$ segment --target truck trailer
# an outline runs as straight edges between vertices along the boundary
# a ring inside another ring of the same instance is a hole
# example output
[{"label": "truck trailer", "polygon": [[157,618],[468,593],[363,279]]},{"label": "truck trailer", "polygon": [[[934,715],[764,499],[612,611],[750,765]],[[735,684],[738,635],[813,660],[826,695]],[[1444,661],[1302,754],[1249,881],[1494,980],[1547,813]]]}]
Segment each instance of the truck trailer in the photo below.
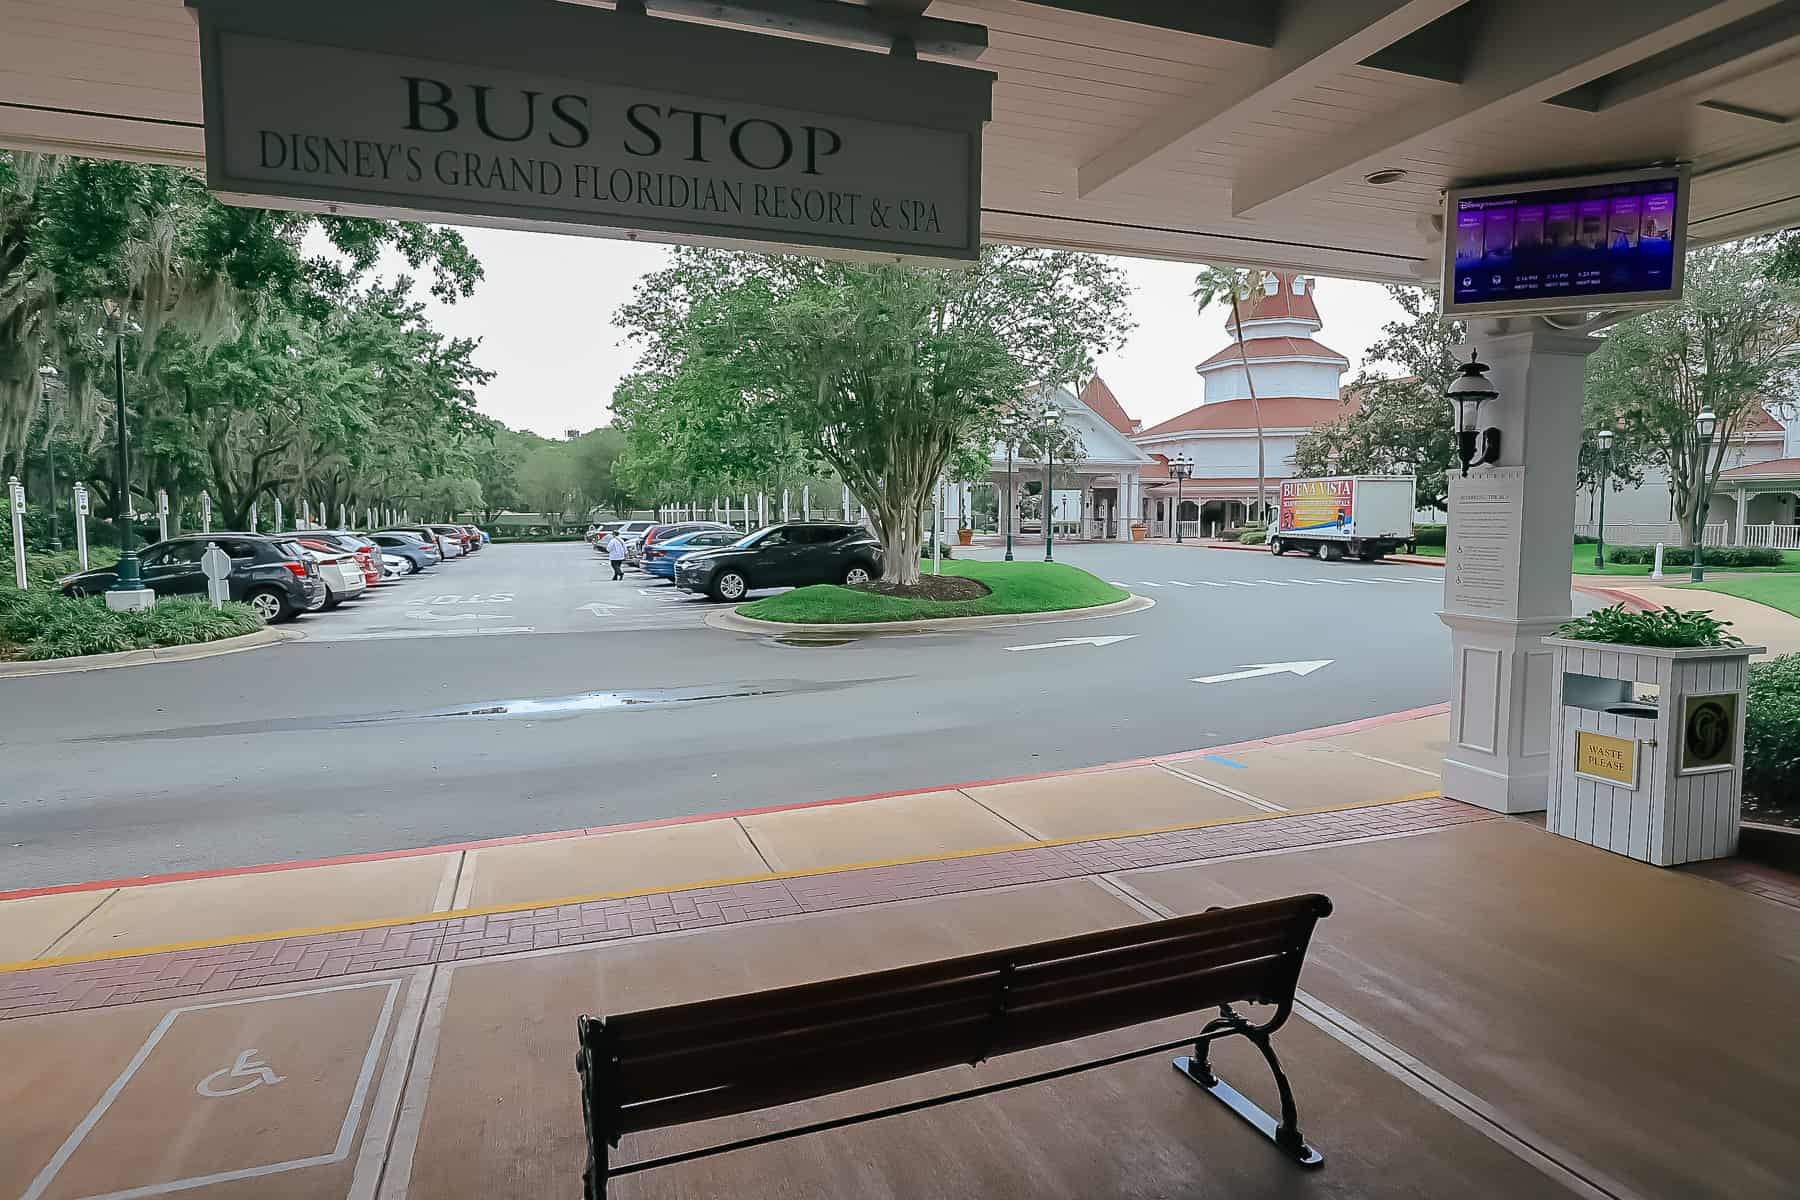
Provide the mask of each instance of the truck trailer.
[{"label": "truck trailer", "polygon": [[1278,555],[1293,551],[1311,553],[1331,562],[1349,555],[1368,562],[1401,548],[1414,546],[1415,479],[1411,476],[1340,476],[1282,480],[1278,522],[1268,539],[1272,552]]}]

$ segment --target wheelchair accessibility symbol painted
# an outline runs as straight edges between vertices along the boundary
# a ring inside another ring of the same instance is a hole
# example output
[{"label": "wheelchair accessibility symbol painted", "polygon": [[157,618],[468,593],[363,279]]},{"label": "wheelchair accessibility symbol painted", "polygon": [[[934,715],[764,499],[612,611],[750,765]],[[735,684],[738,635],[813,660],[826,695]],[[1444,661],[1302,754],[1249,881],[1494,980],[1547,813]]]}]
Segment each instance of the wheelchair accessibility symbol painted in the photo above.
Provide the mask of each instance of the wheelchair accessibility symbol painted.
[{"label": "wheelchair accessibility symbol painted", "polygon": [[[204,1097],[222,1098],[236,1095],[264,1085],[272,1085],[282,1083],[286,1077],[276,1074],[268,1065],[257,1061],[258,1050],[251,1048],[240,1053],[232,1066],[218,1069],[205,1077],[196,1085],[196,1091]],[[226,1086],[231,1080],[241,1080],[233,1086]]]}]

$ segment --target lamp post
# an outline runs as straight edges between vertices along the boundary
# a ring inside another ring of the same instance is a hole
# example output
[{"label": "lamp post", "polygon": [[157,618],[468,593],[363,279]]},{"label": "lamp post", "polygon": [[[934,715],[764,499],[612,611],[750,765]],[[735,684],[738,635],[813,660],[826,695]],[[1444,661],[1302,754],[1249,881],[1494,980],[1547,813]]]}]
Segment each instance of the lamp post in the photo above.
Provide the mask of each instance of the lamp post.
[{"label": "lamp post", "polygon": [[115,370],[117,455],[115,509],[121,554],[116,569],[116,580],[109,592],[141,592],[144,588],[140,563],[134,547],[131,519],[127,410],[124,380],[124,340],[128,333],[141,330],[109,302],[107,306],[114,326],[114,366]]},{"label": "lamp post", "polygon": [[1601,459],[1601,467],[1599,485],[1599,504],[1598,525],[1595,556],[1595,567],[1602,570],[1605,566],[1604,548],[1605,542],[1605,503],[1606,491],[1610,478],[1610,453],[1614,436],[1612,430],[1602,429],[1596,432],[1596,443]]},{"label": "lamp post", "polygon": [[1019,422],[1015,416],[1009,414],[1002,418],[1003,435],[1006,441],[1007,457],[1005,500],[1005,544],[1004,561],[1014,561],[1013,541],[1014,467],[1014,457],[1018,435]]},{"label": "lamp post", "polygon": [[[55,450],[53,437],[47,437],[48,495],[48,504],[50,524],[50,549],[54,552],[62,550],[58,514],[58,500],[55,470]],[[58,378],[59,373],[55,367],[47,364],[39,368],[39,374],[47,391],[51,382]]]},{"label": "lamp post", "polygon": [[1704,581],[1703,550],[1705,522],[1709,498],[1706,493],[1707,460],[1711,442],[1716,426],[1716,416],[1710,408],[1705,408],[1696,419],[1695,427],[1699,438],[1698,474],[1695,484],[1695,497],[1692,539],[1693,543],[1690,578],[1692,582]]},{"label": "lamp post", "polygon": [[1045,448],[1046,452],[1043,505],[1043,518],[1045,541],[1044,561],[1053,562],[1052,540],[1053,534],[1053,481],[1055,437],[1060,426],[1061,414],[1054,406],[1045,409],[1042,415]]},{"label": "lamp post", "polygon": [[1183,540],[1181,522],[1182,497],[1184,481],[1193,476],[1193,459],[1183,451],[1170,457],[1170,472],[1177,481],[1177,495],[1174,513],[1175,539],[1180,544]]}]

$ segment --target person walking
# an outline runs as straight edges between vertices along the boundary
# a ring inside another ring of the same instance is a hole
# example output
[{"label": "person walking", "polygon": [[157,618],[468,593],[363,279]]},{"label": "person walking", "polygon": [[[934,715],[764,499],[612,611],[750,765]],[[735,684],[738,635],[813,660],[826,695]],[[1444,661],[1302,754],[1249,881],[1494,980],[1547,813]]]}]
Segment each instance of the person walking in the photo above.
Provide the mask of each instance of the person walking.
[{"label": "person walking", "polygon": [[605,547],[613,573],[613,580],[618,581],[624,578],[623,571],[626,554],[626,544],[615,531],[608,534]]}]

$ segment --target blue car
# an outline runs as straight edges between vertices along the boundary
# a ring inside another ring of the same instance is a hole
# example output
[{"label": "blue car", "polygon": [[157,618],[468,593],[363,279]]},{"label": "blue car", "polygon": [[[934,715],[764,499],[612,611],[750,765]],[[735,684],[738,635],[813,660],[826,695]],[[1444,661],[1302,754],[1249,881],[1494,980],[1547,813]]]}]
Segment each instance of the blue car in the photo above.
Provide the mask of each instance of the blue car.
[{"label": "blue car", "polygon": [[688,553],[731,545],[742,539],[743,534],[731,529],[703,529],[654,543],[646,550],[642,568],[648,574],[673,581],[675,563]]}]

